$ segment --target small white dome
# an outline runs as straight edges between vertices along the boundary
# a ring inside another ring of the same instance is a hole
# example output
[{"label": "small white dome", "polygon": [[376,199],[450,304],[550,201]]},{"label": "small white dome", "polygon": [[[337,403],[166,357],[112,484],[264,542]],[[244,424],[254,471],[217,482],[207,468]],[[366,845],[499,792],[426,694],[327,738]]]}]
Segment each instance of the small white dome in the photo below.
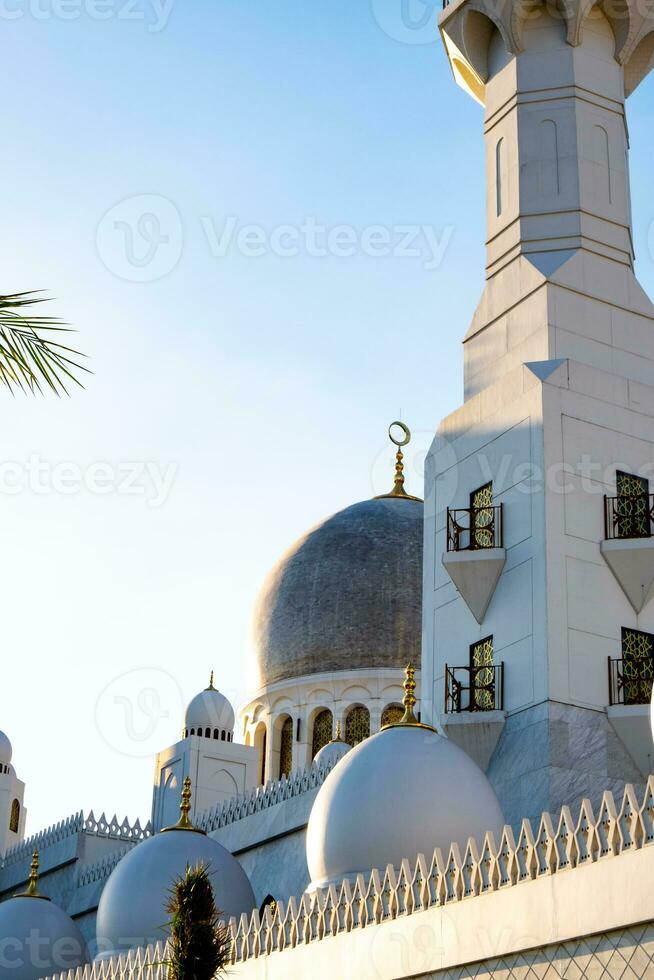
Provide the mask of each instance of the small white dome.
[{"label": "small white dome", "polygon": [[[87,962],[86,945],[79,928],[63,910],[47,899],[38,897],[19,896],[0,903],[0,937],[11,937],[11,946],[7,953],[5,964],[0,971],[0,975],[7,980],[34,980],[77,968]],[[34,943],[35,934],[38,938],[38,943]]]},{"label": "small white dome", "polygon": [[209,687],[195,696],[188,705],[185,717],[184,733],[185,737],[191,734],[219,738],[223,740],[232,740],[235,720],[235,715],[233,707],[227,698],[213,686],[213,673],[212,671]]},{"label": "small white dome", "polygon": [[339,738],[335,738],[322,747],[318,752],[314,758],[314,764],[319,767],[323,767],[329,765],[334,765],[348,753],[353,746]]},{"label": "small white dome", "polygon": [[308,823],[306,850],[312,889],[377,869],[383,872],[388,863],[398,868],[403,858],[413,862],[420,852],[429,859],[437,846],[446,854],[454,841],[464,850],[469,836],[481,841],[487,830],[501,836],[504,820],[499,803],[486,776],[466,753],[447,738],[424,726],[398,725],[378,732],[353,748],[328,776],[317,794]]},{"label": "small white dome", "polygon": [[255,899],[249,880],[238,861],[218,842],[200,832],[174,829],[162,832],[138,844],[123,857],[112,873],[102,893],[97,911],[96,932],[99,952],[106,955],[159,941],[167,937],[166,923],[168,918],[165,909],[174,880],[184,874],[186,867],[204,863],[208,865],[216,904],[227,920],[244,912],[249,915],[255,906]]},{"label": "small white dome", "polygon": [[0,764],[2,765],[9,766],[12,758],[12,746],[8,737],[4,732],[0,731]]}]

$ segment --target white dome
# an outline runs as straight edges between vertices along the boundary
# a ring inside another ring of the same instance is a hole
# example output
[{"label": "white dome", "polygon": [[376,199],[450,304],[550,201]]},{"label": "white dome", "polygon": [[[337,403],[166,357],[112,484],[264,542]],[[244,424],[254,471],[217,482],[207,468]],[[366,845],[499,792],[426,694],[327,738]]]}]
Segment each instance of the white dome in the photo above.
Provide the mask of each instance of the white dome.
[{"label": "white dome", "polygon": [[481,841],[487,830],[501,836],[504,820],[499,803],[486,776],[466,753],[447,738],[424,726],[400,725],[382,730],[354,747],[328,776],[317,794],[310,816],[307,833],[306,850],[312,889],[376,868],[382,872],[388,864],[398,867],[403,859],[413,862],[420,852],[429,859],[437,846],[445,856],[454,841],[464,850],[469,836]]},{"label": "white dome", "polygon": [[10,765],[12,757],[12,746],[10,740],[4,732],[0,731],[0,764],[8,766]]},{"label": "white dome", "polygon": [[185,737],[192,734],[232,741],[235,718],[234,710],[228,699],[213,686],[213,673],[212,673],[209,687],[195,696],[188,705],[185,717]]},{"label": "white dome", "polygon": [[227,920],[244,912],[249,915],[255,906],[255,898],[249,881],[239,862],[218,842],[200,832],[175,829],[162,832],[138,844],[123,857],[112,873],[101,895],[96,919],[96,934],[100,953],[126,950],[158,941],[167,936],[166,924],[168,917],[165,909],[174,880],[184,874],[186,867],[202,863],[208,863],[216,904]]},{"label": "white dome", "polygon": [[[12,943],[0,972],[3,980],[32,980],[77,968],[87,962],[86,945],[79,928],[63,910],[46,898],[19,896],[0,903],[0,937],[11,937]],[[38,935],[38,943],[34,945],[33,938]]]},{"label": "white dome", "polygon": [[314,758],[314,764],[319,767],[323,767],[332,764],[334,765],[348,753],[353,746],[341,739],[336,738],[329,742],[320,749]]}]

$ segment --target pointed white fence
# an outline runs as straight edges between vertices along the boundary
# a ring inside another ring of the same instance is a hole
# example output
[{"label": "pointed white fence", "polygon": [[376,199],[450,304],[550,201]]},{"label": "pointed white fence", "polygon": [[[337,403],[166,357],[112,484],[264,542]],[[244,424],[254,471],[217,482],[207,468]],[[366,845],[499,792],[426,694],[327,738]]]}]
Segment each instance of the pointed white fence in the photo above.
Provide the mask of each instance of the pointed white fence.
[{"label": "pointed white fence", "polygon": [[[231,959],[233,964],[405,916],[467,900],[496,890],[512,888],[541,877],[570,872],[595,862],[609,860],[654,844],[654,777],[650,775],[641,804],[632,786],[627,785],[618,809],[611,792],[604,793],[597,818],[588,799],[583,801],[575,820],[568,807],[563,807],[557,821],[544,812],[535,833],[528,819],[523,821],[517,841],[510,827],[505,827],[499,844],[489,832],[479,845],[471,837],[463,854],[455,843],[446,857],[437,848],[429,859],[420,854],[412,865],[405,859],[397,870],[389,865],[383,873],[377,870],[312,894],[278,902],[274,912],[268,906],[261,917],[257,911],[228,923],[232,941]],[[56,980],[165,980],[166,944],[159,944],[56,976]]]},{"label": "pointed white fence", "polygon": [[284,776],[278,780],[270,781],[263,786],[258,786],[242,795],[236,796],[203,812],[194,819],[195,824],[208,833],[233,823],[250,815],[321,786],[335,763],[333,761],[320,767],[313,764],[304,769],[297,770],[288,777]]},{"label": "pointed white fence", "polygon": [[120,823],[115,815],[109,821],[104,813],[97,820],[92,811],[86,818],[81,810],[80,812],[32,836],[7,851],[0,867],[6,867],[30,858],[35,848],[42,852],[47,848],[65,839],[80,833],[132,843],[138,842],[152,835],[153,829],[149,820],[143,827],[138,819],[133,824],[126,818]]}]

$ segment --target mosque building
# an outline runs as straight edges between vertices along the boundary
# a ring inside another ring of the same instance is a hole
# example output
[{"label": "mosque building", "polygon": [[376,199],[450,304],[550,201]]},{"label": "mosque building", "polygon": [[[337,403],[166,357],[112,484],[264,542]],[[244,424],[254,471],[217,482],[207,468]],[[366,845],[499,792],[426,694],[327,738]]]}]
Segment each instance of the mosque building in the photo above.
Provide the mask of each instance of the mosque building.
[{"label": "mosque building", "polygon": [[[654,7],[634,1],[572,0],[557,6],[514,0],[451,0],[440,15],[440,30],[455,81],[484,107],[487,197],[486,286],[464,341],[464,404],[438,425],[425,470],[424,503],[404,485],[403,452],[411,433],[401,422],[388,430],[398,450],[392,490],[330,516],[291,547],[265,581],[253,614],[248,700],[237,715],[213,675],[180,720],[180,740],[157,754],[151,819],[143,824],[78,813],[26,840],[24,797],[7,736],[0,737],[0,937],[14,942],[0,974],[18,980],[149,980],[166,959],[165,894],[188,863],[206,862],[232,937],[232,976],[248,980],[399,978],[510,980],[641,980],[654,977],[654,756],[650,708],[654,670],[654,491],[649,482],[654,454],[654,307],[635,277],[625,100],[654,66]],[[35,929],[46,939],[37,964],[28,943]]]}]

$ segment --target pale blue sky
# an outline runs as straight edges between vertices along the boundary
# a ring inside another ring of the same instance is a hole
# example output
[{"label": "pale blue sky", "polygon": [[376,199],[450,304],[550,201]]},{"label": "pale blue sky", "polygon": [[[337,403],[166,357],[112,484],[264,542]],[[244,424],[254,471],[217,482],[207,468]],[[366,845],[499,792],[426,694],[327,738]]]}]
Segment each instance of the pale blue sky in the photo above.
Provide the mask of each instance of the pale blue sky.
[{"label": "pale blue sky", "polygon": [[[482,287],[484,212],[482,110],[454,85],[434,28],[438,8],[413,0],[176,0],[164,11],[143,0],[3,0],[2,291],[43,287],[58,298],[52,309],[76,325],[95,372],[86,390],[61,401],[3,396],[2,463],[17,464],[3,473],[3,674],[0,725],[12,738],[17,772],[26,782],[30,833],[78,808],[148,817],[154,749],[173,741],[181,726],[181,704],[206,683],[210,668],[237,705],[247,694],[244,665],[249,613],[259,584],[280,553],[309,526],[336,509],[384,489],[392,460],[384,453],[386,424],[400,414],[417,432],[414,446],[423,451],[438,420],[461,400],[461,340]],[[633,193],[640,280],[654,295],[654,263],[646,242],[654,212],[651,77],[630,100]],[[352,228],[355,255],[275,255],[268,237],[278,226],[307,224]],[[379,224],[397,241],[399,225],[428,226],[435,241],[448,245],[435,269],[429,240],[419,236],[419,256],[372,255],[361,234]],[[145,494],[126,493],[127,464],[149,464],[175,478],[163,505],[153,507],[151,481]],[[143,240],[134,242],[135,266],[125,262],[125,229],[139,212],[141,195],[148,195]],[[234,239],[247,224],[264,230],[263,256],[240,253]],[[74,490],[78,475],[99,484],[92,463],[107,463],[104,493]],[[148,276],[147,248],[164,235],[156,281],[133,281]],[[229,218],[237,231],[219,255],[217,243]],[[413,472],[409,489],[420,493],[419,475]],[[149,688],[159,691],[160,717]]]}]

